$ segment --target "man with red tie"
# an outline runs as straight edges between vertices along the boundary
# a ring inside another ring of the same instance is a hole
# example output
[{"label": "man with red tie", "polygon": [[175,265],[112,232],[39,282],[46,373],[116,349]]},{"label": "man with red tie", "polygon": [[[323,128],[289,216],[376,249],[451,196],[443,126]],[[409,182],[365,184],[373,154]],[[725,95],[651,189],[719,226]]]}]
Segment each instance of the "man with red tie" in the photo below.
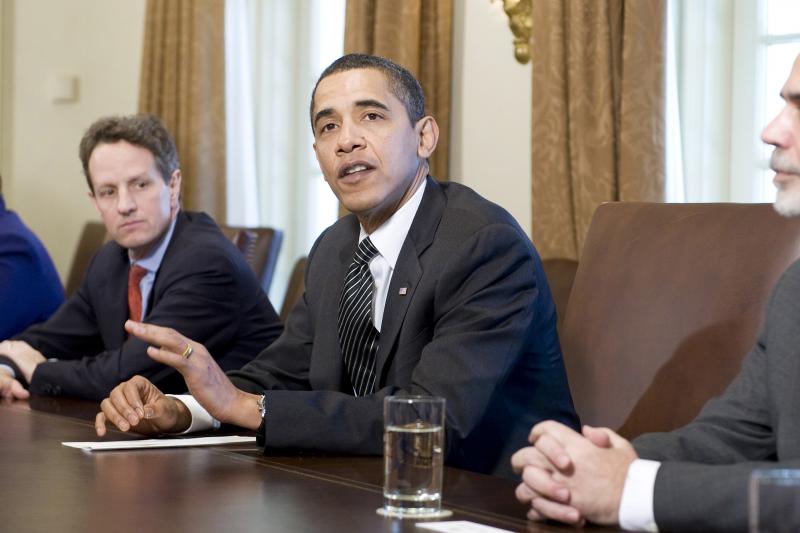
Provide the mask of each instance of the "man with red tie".
[{"label": "man with red tie", "polygon": [[0,396],[24,398],[29,394],[66,395],[95,399],[105,397],[114,386],[136,374],[144,374],[167,390],[178,392],[186,388],[177,372],[148,358],[144,341],[128,336],[123,327],[126,319],[142,320],[188,331],[216,347],[217,363],[229,370],[238,369],[280,334],[283,326],[243,256],[221,232],[209,215],[180,210],[181,173],[174,141],[162,123],[152,115],[101,118],[88,129],[80,144],[80,155],[91,198],[112,240],[94,255],[80,288],[47,322],[31,327],[11,340],[0,342]]}]

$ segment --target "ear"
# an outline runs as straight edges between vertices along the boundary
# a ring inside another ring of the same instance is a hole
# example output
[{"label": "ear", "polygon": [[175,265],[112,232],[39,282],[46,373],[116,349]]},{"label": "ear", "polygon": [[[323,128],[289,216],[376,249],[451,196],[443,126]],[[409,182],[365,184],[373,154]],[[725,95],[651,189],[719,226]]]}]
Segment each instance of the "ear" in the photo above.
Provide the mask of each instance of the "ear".
[{"label": "ear", "polygon": [[423,159],[429,158],[434,151],[438,142],[439,132],[439,128],[435,119],[431,116],[425,116],[416,123],[415,129],[418,139],[418,156]]},{"label": "ear", "polygon": [[176,212],[179,206],[182,177],[180,169],[176,169],[172,174],[168,183],[170,198],[170,209],[173,214]]}]

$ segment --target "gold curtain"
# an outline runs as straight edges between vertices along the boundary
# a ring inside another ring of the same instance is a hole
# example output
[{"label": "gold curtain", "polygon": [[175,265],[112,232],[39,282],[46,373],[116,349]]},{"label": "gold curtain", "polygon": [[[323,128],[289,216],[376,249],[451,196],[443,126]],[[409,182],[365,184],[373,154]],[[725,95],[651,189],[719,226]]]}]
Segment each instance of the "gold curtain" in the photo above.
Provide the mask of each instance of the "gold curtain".
[{"label": "gold curtain", "polygon": [[542,257],[578,259],[592,215],[599,204],[608,201],[663,201],[664,192],[664,66],[665,0],[532,0],[532,180],[533,238]]},{"label": "gold curtain", "polygon": [[451,73],[451,53],[453,0],[347,0],[344,53],[365,53],[386,57],[404,66],[420,81],[426,98],[427,112],[435,117],[440,128],[440,136],[437,148],[430,161],[431,174],[439,180],[449,180],[449,140]]},{"label": "gold curtain", "polygon": [[207,211],[220,223],[225,223],[225,129],[224,0],[147,0],[145,30],[138,111],[158,114],[175,137],[183,176],[182,203],[186,209]]}]

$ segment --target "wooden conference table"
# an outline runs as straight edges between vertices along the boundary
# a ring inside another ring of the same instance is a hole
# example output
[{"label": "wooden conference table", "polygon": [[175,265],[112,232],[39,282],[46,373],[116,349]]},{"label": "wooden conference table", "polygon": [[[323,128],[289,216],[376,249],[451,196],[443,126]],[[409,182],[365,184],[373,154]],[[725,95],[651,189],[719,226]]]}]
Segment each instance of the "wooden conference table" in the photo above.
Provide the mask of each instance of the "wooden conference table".
[{"label": "wooden conference table", "polygon": [[[374,512],[382,503],[382,460],[377,457],[356,457],[304,455],[262,455],[253,444],[218,447],[121,451],[89,452],[62,446],[61,442],[97,440],[92,423],[98,404],[65,399],[33,398],[28,402],[0,403],[0,532],[89,532],[102,531],[171,532],[264,531],[287,532],[331,531],[356,532],[386,532],[425,531],[415,528],[414,521],[383,518]],[[444,485],[444,506],[455,513],[449,520],[467,520],[512,531],[565,532],[575,529],[525,522],[524,508],[513,499],[515,482],[446,467]],[[112,431],[109,437],[114,440],[136,438]]]}]

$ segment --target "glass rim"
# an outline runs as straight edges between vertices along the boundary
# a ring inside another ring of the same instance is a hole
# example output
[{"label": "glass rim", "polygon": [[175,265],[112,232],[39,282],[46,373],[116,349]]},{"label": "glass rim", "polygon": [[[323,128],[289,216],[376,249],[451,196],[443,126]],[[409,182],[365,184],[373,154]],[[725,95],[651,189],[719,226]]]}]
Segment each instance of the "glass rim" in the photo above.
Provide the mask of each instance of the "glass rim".
[{"label": "glass rim", "polygon": [[403,394],[399,395],[392,395],[384,397],[384,403],[390,403],[411,404],[414,403],[446,403],[446,398],[439,396],[417,395],[410,395]]}]

